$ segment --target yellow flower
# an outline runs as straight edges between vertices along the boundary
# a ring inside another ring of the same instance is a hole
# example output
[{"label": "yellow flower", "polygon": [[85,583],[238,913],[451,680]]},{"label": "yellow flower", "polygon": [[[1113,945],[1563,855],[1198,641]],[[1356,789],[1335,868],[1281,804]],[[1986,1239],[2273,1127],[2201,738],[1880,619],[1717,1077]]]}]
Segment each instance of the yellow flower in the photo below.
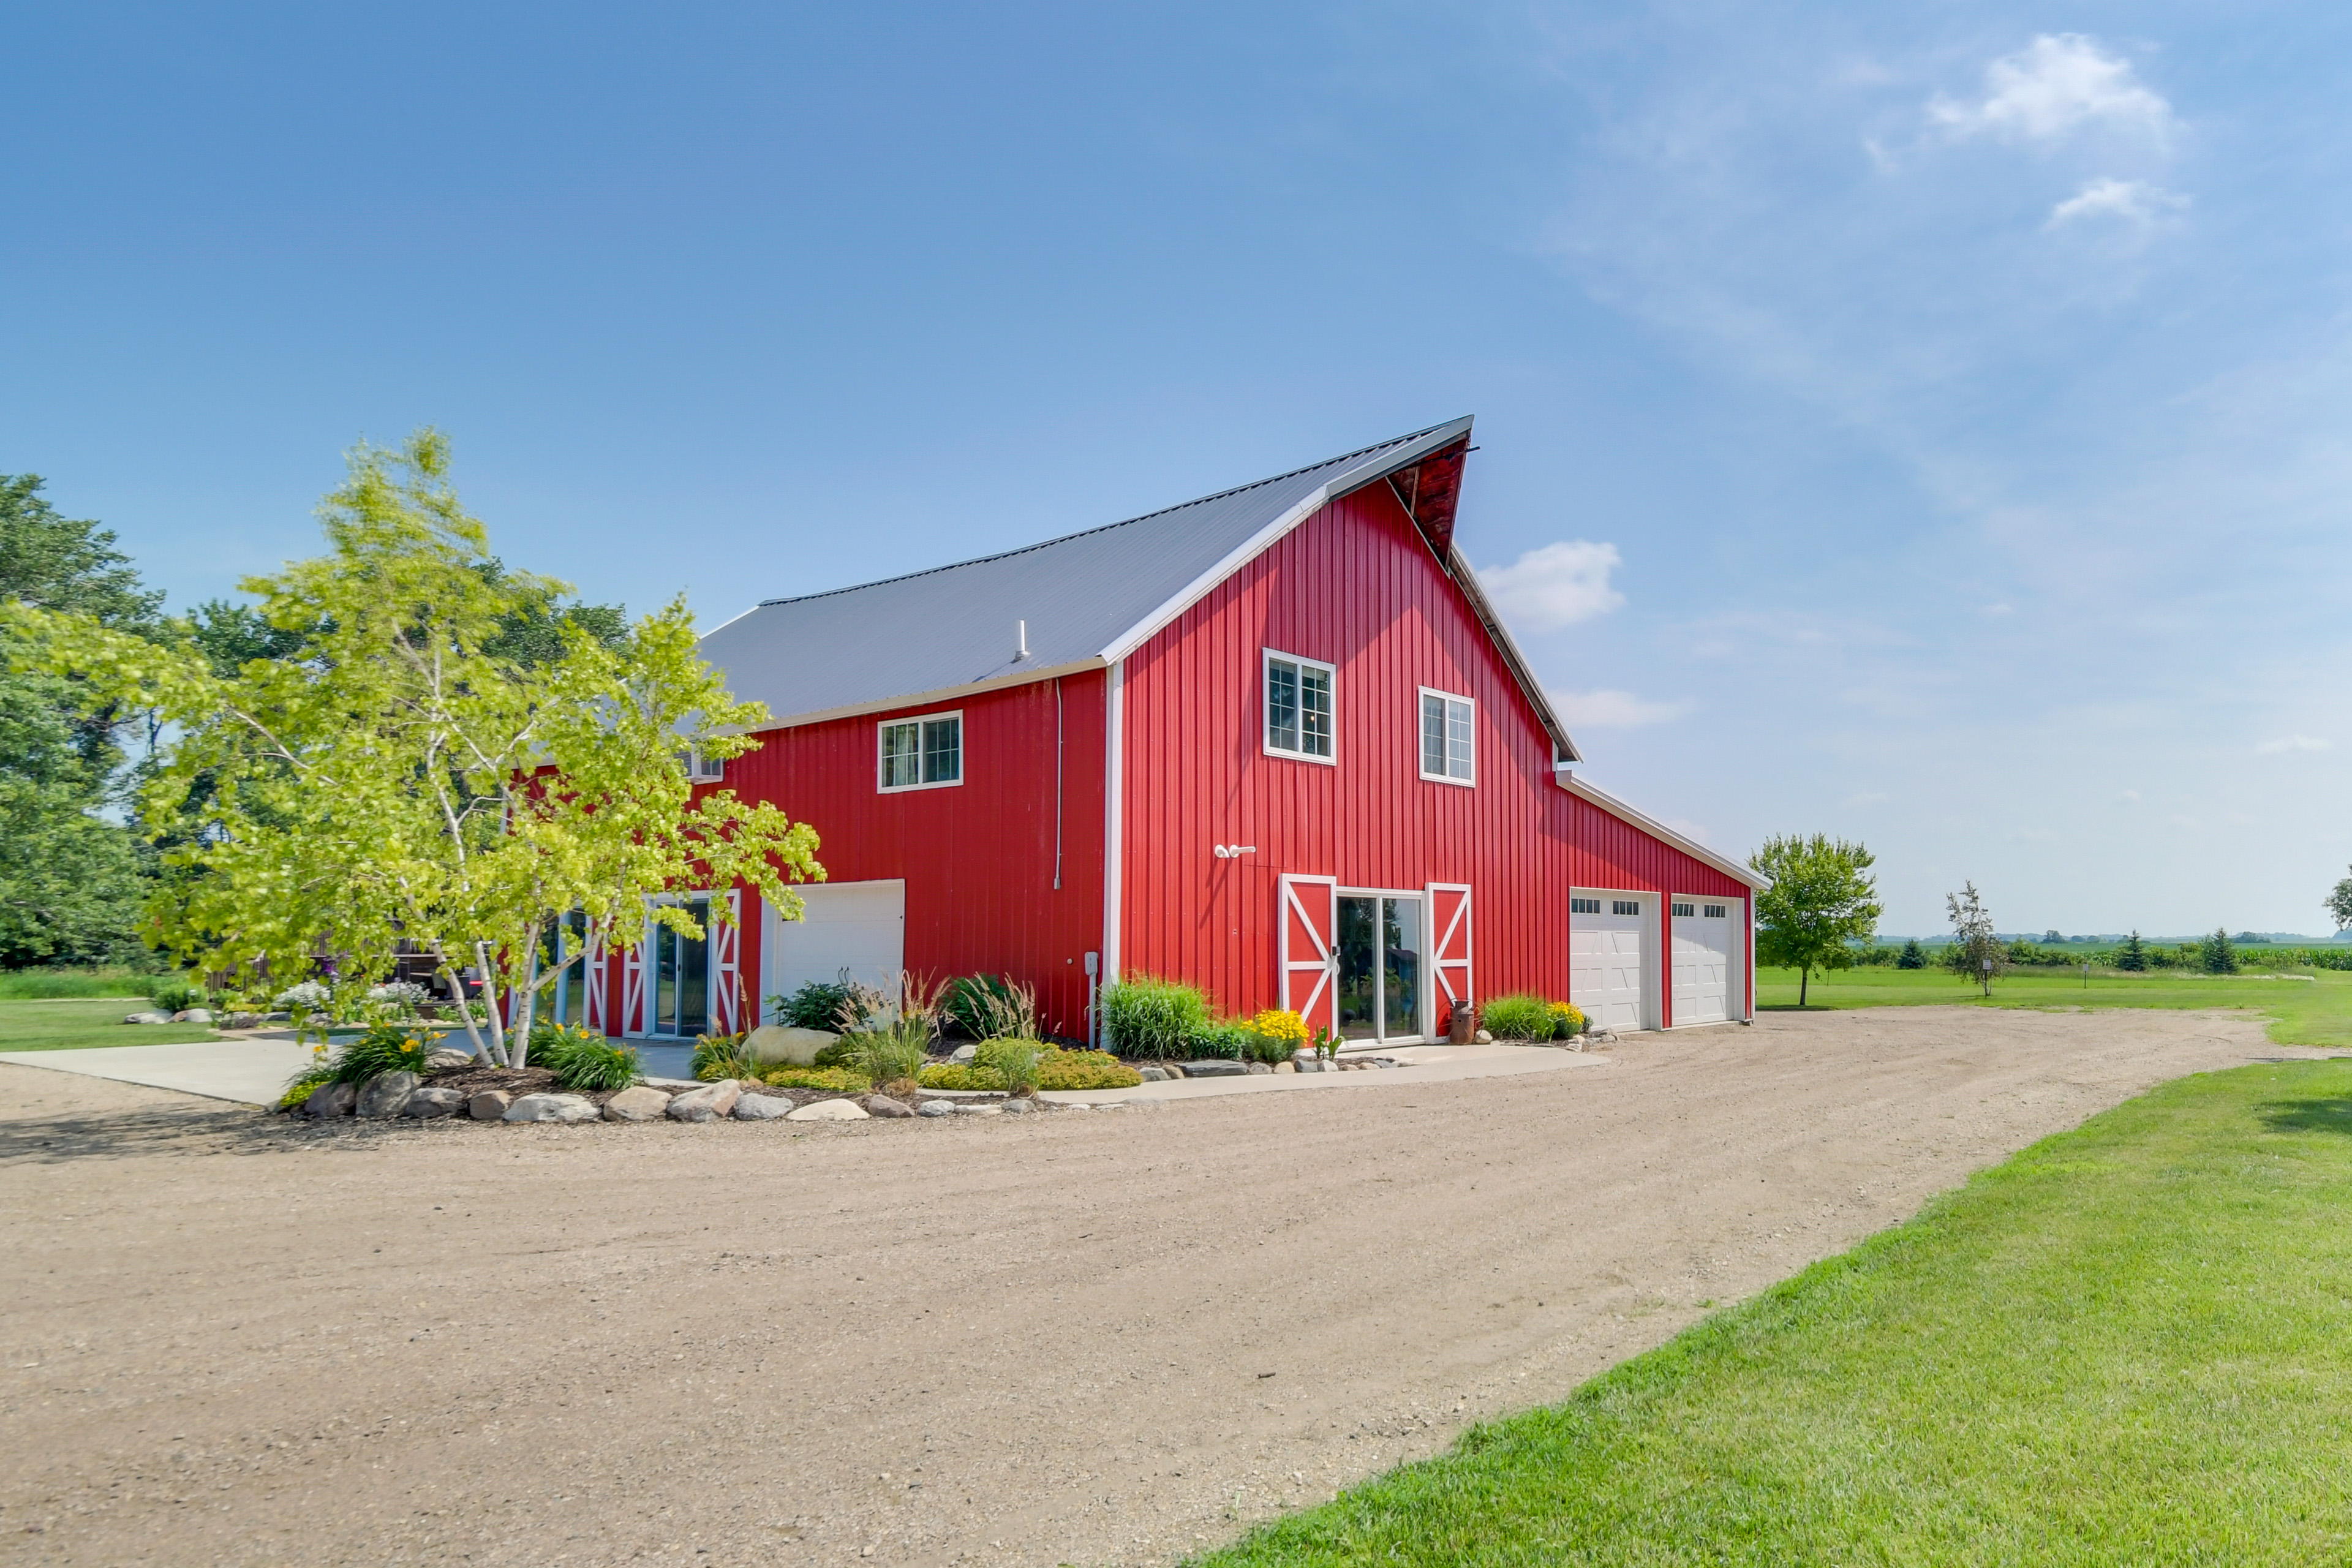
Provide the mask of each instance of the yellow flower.
[{"label": "yellow flower", "polygon": [[1251,1021],[1250,1027],[1260,1036],[1269,1039],[1288,1042],[1295,1047],[1306,1044],[1310,1037],[1304,1018],[1295,1011],[1277,1009],[1268,1009],[1259,1012]]}]

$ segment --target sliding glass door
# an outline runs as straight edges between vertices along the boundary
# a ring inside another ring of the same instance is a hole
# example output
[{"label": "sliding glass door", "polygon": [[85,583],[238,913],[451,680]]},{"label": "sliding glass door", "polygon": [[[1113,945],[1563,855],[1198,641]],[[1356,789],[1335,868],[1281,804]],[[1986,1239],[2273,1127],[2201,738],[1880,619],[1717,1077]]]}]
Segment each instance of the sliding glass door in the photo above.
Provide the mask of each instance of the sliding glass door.
[{"label": "sliding glass door", "polygon": [[1386,1041],[1423,1036],[1422,1007],[1423,900],[1419,897],[1342,894],[1338,900],[1339,1016],[1340,1036],[1345,1040]]}]

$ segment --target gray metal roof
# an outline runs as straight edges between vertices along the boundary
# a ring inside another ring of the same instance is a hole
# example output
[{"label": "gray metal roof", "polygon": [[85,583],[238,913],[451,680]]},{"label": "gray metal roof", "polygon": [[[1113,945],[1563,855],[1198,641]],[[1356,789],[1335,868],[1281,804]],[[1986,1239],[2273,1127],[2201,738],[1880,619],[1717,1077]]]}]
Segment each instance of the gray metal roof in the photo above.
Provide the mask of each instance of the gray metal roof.
[{"label": "gray metal roof", "polygon": [[[1248,559],[1322,505],[1467,436],[1472,421],[1465,417],[1177,507],[1004,553],[828,593],[768,601],[707,635],[700,655],[725,673],[735,695],[764,702],[779,724],[934,701],[1122,658]],[[1029,654],[1016,660],[1016,623],[1026,620]]]}]

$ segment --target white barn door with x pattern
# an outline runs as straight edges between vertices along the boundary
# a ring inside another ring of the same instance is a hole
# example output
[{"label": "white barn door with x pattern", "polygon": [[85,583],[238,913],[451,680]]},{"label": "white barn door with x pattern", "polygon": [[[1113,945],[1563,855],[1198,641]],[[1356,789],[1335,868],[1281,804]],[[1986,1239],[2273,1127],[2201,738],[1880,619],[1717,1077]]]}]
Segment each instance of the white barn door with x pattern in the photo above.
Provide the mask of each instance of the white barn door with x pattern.
[{"label": "white barn door with x pattern", "polygon": [[723,922],[717,919],[715,909],[706,929],[710,947],[710,1011],[717,1024],[713,1033],[723,1035],[737,1033],[743,1026],[740,1022],[740,889],[732,889],[724,894],[730,917]]},{"label": "white barn door with x pattern", "polygon": [[1338,1035],[1335,938],[1338,880],[1334,878],[1284,875],[1280,878],[1278,953],[1281,1006],[1302,1016],[1310,1032],[1320,1027]]},{"label": "white barn door with x pattern", "polygon": [[1474,1006],[1472,888],[1466,885],[1430,883],[1424,890],[1428,921],[1430,969],[1437,985],[1432,1000],[1436,1005],[1427,1026],[1435,1037],[1444,1037],[1453,1009]]}]

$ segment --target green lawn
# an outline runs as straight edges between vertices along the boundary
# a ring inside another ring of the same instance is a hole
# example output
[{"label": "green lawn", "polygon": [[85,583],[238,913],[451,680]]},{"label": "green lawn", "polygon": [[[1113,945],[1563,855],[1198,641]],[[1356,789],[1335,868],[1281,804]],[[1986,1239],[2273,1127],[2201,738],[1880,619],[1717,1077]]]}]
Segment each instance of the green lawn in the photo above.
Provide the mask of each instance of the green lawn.
[{"label": "green lawn", "polygon": [[213,1031],[202,1025],[125,1026],[121,1021],[127,1013],[147,1008],[143,998],[0,1001],[0,1052],[166,1044],[207,1040],[216,1037]]},{"label": "green lawn", "polygon": [[2315,1563],[2352,1561],[2352,1452],[2342,1426],[2352,1379],[2352,1060],[2254,1067],[2180,1079],[2024,1152],[1891,1229],[1586,1384],[1565,1403],[1471,1430],[1447,1456],[1405,1468],[1196,1561],[1226,1568],[1243,1564]]},{"label": "green lawn", "polygon": [[0,972],[0,1001],[79,997],[119,997],[142,1000],[158,977],[118,967],[85,969],[27,969]]},{"label": "green lawn", "polygon": [[[1987,1002],[1974,984],[1963,984],[1944,971],[1865,966],[1812,977],[1807,1003],[1811,1010],[1895,1005],[1946,1005],[2039,1008],[2120,1007],[2254,1009],[2271,1016],[2270,1037],[2280,1042],[2327,1047],[2352,1046],[2352,973],[2322,971],[2305,978],[2093,973],[2086,985],[2081,974],[2016,972],[1993,983],[1993,996]],[[1759,969],[1757,994],[1760,1011],[1795,1011],[1799,983],[1794,970]]]}]

